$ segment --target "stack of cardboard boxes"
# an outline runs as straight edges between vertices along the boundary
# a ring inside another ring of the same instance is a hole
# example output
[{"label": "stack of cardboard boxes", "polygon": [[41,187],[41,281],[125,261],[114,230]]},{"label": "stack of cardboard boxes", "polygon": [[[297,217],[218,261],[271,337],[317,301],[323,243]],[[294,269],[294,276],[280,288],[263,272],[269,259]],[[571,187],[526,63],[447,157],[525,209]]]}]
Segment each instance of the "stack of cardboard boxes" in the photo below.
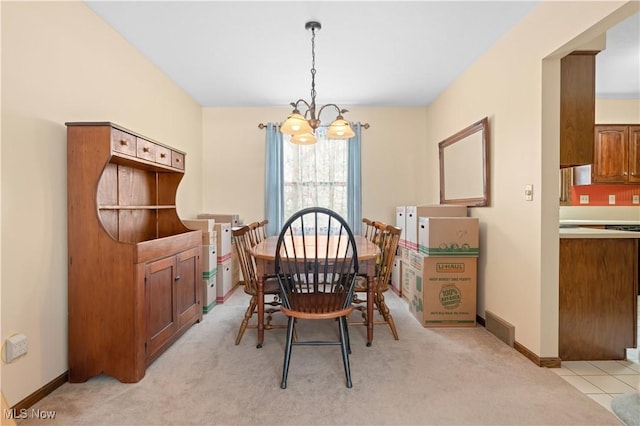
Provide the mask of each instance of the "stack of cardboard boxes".
[{"label": "stack of cardboard boxes", "polygon": [[241,222],[238,214],[224,214],[202,213],[198,215],[199,219],[215,220],[215,229],[217,236],[217,271],[216,278],[217,294],[216,299],[217,303],[224,303],[230,296],[240,280],[238,263],[232,236],[232,227],[241,226]]},{"label": "stack of cardboard boxes", "polygon": [[[408,303],[410,311],[424,327],[440,327],[475,326],[476,317],[477,265],[479,250],[479,222],[477,218],[467,217],[467,206],[447,205],[436,205],[432,206],[405,206],[396,208],[396,225],[406,231],[401,238],[397,266],[400,270],[393,273],[392,286]],[[395,284],[393,279],[400,279]]]},{"label": "stack of cardboard boxes", "polygon": [[195,220],[184,220],[183,222],[188,228],[202,231],[202,252],[201,261],[202,265],[203,295],[203,312],[206,313],[210,312],[216,304],[217,292],[217,283],[216,279],[217,271],[217,241],[215,228],[215,220],[211,219],[197,219]]},{"label": "stack of cardboard boxes", "polygon": [[217,303],[223,303],[230,296],[235,286],[232,275],[232,247],[231,243],[232,237],[231,227],[230,223],[216,223],[215,227],[218,238],[217,250],[218,254],[217,261]]}]

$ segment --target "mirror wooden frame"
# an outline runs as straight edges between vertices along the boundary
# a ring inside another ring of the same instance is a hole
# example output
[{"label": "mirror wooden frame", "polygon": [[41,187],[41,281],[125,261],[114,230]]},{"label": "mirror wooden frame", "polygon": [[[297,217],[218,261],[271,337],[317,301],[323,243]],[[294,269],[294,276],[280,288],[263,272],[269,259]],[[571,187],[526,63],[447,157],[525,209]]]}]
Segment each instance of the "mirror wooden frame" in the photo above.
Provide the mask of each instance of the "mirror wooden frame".
[{"label": "mirror wooden frame", "polygon": [[[465,205],[469,207],[490,206],[490,184],[489,147],[490,135],[488,117],[485,117],[439,143],[440,195],[440,204],[448,204]],[[456,192],[458,187],[464,187],[464,191]],[[453,179],[457,176],[461,177],[454,182]],[[448,183],[446,177],[450,178]],[[446,188],[449,182],[449,189]]]}]

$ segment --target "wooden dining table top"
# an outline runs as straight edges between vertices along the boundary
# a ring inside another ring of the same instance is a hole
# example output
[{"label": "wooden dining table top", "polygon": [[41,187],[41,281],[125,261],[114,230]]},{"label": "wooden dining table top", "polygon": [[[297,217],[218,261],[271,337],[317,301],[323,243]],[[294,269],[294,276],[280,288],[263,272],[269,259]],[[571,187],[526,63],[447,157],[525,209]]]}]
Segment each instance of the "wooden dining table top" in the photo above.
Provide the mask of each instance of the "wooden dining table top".
[{"label": "wooden dining table top", "polygon": [[[329,245],[329,253],[335,253],[336,244],[340,243],[346,249],[348,239],[343,236],[340,241],[337,236],[322,236],[316,237],[307,235],[304,239],[304,247],[308,257],[314,257],[315,249],[319,248],[322,253],[326,253],[328,243]],[[363,236],[357,235],[354,237],[356,245],[357,255],[359,261],[366,261],[376,259],[380,252],[380,248]],[[267,238],[252,248],[251,252],[256,259],[267,260],[275,260],[275,258],[278,236],[273,236]],[[287,239],[285,244],[290,245],[292,240],[297,250],[302,249],[303,242],[301,237],[295,237],[291,240]],[[339,252],[340,256],[344,254]]]},{"label": "wooden dining table top", "polygon": [[[258,340],[257,347],[261,349],[264,339],[264,295],[263,286],[266,275],[274,273],[277,242],[279,237],[273,236],[267,238],[253,247],[250,251],[256,261],[257,275],[257,281]],[[374,300],[373,281],[377,260],[381,252],[379,247],[364,236],[354,236],[358,260],[359,274],[365,276],[367,281],[367,319],[366,323],[367,333],[367,346],[371,346],[373,335],[373,318]],[[327,250],[327,244],[333,245],[340,244],[347,248],[346,238],[342,237],[342,243],[338,236],[330,236],[312,237],[306,236],[303,244],[302,237],[294,237],[291,244],[295,245],[297,250],[304,248],[307,252],[307,257],[312,257],[317,247],[324,254]]]}]

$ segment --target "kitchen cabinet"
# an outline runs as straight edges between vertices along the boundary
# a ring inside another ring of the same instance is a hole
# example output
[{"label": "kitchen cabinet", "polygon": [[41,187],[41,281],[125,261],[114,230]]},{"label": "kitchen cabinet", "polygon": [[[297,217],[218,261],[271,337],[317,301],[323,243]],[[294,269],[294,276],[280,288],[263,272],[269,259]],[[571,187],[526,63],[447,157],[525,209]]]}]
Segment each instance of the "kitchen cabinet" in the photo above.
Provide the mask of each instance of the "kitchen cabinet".
[{"label": "kitchen cabinet", "polygon": [[67,123],[68,267],[68,362],[70,382],[83,382],[96,375],[104,373],[124,382],[137,382],[144,377],[146,367],[192,325],[202,320],[201,251],[202,232],[188,229],[176,214],[176,191],[185,171],[185,153],[157,142],[111,123]]},{"label": "kitchen cabinet", "polygon": [[595,119],[595,58],[598,51],[575,51],[561,59],[560,106],[560,168],[591,164],[593,160],[593,135]]},{"label": "kitchen cabinet", "polygon": [[622,184],[640,184],[640,125],[596,125],[594,132],[594,159],[592,179],[593,183]]},{"label": "kitchen cabinet", "polygon": [[626,356],[626,348],[635,348],[637,344],[638,247],[638,238],[560,238],[559,302],[559,356],[562,361],[581,360],[623,360]]}]

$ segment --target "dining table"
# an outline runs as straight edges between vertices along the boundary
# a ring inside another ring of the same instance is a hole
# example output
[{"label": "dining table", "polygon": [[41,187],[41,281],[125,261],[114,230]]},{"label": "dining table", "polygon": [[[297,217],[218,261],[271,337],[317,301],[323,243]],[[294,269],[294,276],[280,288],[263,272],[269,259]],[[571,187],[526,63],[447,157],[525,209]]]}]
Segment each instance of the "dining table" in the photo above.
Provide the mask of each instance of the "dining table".
[{"label": "dining table", "polygon": [[[265,277],[275,275],[275,261],[278,236],[271,236],[256,245],[250,250],[255,260],[257,276],[257,323],[258,337],[257,348],[261,348],[264,341],[264,283]],[[371,346],[373,338],[374,287],[374,281],[376,273],[376,263],[381,251],[379,247],[364,236],[354,235],[358,261],[358,274],[366,277],[367,285],[366,319],[367,339],[366,346]],[[318,244],[333,244],[338,237],[329,236],[318,240]],[[307,245],[316,246],[315,237],[304,237]]]}]

